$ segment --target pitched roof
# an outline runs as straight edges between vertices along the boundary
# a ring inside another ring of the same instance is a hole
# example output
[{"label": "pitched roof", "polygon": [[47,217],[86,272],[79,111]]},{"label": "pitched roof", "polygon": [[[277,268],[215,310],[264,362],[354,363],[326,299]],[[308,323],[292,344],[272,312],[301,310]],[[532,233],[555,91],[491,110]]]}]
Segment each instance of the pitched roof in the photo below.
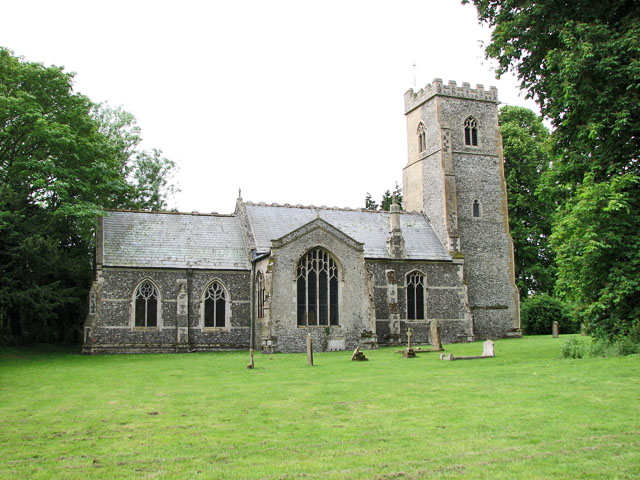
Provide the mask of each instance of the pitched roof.
[{"label": "pitched roof", "polygon": [[[270,249],[272,240],[278,239],[318,217],[329,223],[357,241],[364,244],[364,257],[369,258],[389,258],[386,245],[386,241],[389,236],[390,224],[388,212],[337,209],[322,207],[317,208],[309,207],[256,204],[245,202],[246,210],[258,253],[267,253]],[[402,212],[400,216],[401,229],[405,242],[406,259],[439,260],[451,260],[427,219],[423,214]]]},{"label": "pitched roof", "polygon": [[184,268],[250,270],[247,253],[239,223],[236,217],[232,216],[170,213],[111,211],[104,217],[103,224],[104,237],[103,254],[103,266]]}]

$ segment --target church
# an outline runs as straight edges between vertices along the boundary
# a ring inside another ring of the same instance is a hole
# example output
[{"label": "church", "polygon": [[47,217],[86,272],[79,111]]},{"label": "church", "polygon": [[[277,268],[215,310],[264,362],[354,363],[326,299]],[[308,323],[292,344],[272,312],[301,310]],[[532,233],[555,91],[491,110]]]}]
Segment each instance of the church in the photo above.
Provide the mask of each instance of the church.
[{"label": "church", "polygon": [[507,199],[498,116],[498,89],[436,80],[416,92],[411,89],[404,94],[409,157],[403,169],[404,210],[394,203],[390,211],[247,202],[239,194],[234,212],[228,215],[172,212],[109,211],[99,219],[96,234],[95,277],[89,295],[88,313],[84,327],[83,353],[129,353],[225,350],[254,348],[265,353],[305,351],[307,334],[312,336],[314,349],[322,351],[367,348],[404,343],[410,327],[415,343],[429,343],[431,323],[437,320],[443,343],[521,336],[518,291],[515,284],[513,244],[509,233]]}]

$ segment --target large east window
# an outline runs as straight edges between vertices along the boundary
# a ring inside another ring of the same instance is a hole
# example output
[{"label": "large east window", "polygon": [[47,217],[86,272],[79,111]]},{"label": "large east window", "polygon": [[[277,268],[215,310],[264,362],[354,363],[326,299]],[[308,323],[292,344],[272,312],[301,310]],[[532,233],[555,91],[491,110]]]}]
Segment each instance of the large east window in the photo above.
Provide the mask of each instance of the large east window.
[{"label": "large east window", "polygon": [[297,267],[297,322],[298,326],[339,325],[338,290],[338,266],[332,255],[322,248],[318,247],[308,251],[299,261]]},{"label": "large east window", "polygon": [[424,275],[416,270],[407,274],[406,281],[407,307],[407,319],[412,320],[421,320],[425,319],[425,298]]},{"label": "large east window", "polygon": [[136,327],[156,327],[158,323],[158,311],[159,295],[156,287],[150,280],[144,280],[137,288],[134,295],[135,311],[135,318],[134,323]]}]

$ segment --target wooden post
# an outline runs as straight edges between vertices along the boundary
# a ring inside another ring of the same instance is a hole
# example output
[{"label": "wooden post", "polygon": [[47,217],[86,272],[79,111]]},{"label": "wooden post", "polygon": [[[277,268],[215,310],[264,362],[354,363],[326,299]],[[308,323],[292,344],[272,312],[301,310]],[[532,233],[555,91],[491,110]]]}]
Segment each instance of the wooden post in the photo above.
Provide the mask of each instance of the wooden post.
[{"label": "wooden post", "polygon": [[552,325],[552,334],[553,338],[558,338],[559,332],[559,326],[558,321],[554,321]]},{"label": "wooden post", "polygon": [[313,366],[313,359],[312,338],[310,332],[307,336],[307,357],[308,365]]},{"label": "wooden post", "polygon": [[248,369],[253,369],[254,367],[254,350],[252,349],[250,349],[250,361],[248,365],[247,366]]}]

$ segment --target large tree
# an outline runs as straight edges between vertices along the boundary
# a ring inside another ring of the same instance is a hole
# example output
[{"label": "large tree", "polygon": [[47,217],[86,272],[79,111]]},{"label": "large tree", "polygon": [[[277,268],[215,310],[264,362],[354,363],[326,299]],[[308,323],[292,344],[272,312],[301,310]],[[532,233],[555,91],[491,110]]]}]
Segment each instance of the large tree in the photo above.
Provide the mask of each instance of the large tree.
[{"label": "large tree", "polygon": [[557,292],[575,301],[582,318],[597,336],[610,338],[627,332],[637,323],[640,312],[640,244],[637,237],[640,229],[640,199],[637,192],[640,180],[640,2],[625,0],[598,2],[570,2],[554,0],[535,2],[520,0],[472,0],[478,9],[479,19],[493,27],[492,39],[486,50],[487,55],[499,61],[498,75],[510,70],[516,73],[524,90],[539,103],[543,114],[551,120],[555,130],[553,134],[557,155],[548,176],[547,195],[554,195],[559,204],[555,219],[552,240],[556,247],[558,270]]},{"label": "large tree", "polygon": [[3,334],[19,339],[53,341],[70,340],[79,325],[91,276],[92,233],[96,218],[106,208],[157,208],[166,206],[166,196],[173,186],[165,182],[174,164],[158,153],[139,150],[140,136],[133,117],[121,110],[93,104],[88,98],[73,91],[73,76],[59,67],[48,67],[16,57],[8,49],[0,48],[0,318]]},{"label": "large tree", "polygon": [[524,107],[506,106],[500,110],[499,121],[503,142],[505,175],[507,184],[510,232],[514,242],[514,248],[516,268],[516,281],[522,299],[534,293],[552,293],[555,282],[554,254],[549,244],[549,238],[551,234],[551,218],[554,208],[554,203],[550,197],[539,192],[542,174],[548,170],[551,162],[550,146],[550,134],[540,118],[532,111]]}]

